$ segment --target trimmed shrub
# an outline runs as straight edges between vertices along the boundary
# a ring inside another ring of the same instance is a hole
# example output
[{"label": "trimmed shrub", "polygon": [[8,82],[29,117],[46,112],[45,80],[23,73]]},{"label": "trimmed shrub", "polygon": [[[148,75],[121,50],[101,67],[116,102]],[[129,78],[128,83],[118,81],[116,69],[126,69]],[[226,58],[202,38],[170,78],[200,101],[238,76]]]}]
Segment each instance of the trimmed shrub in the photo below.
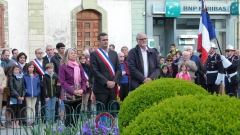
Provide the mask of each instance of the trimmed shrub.
[{"label": "trimmed shrub", "polygon": [[121,135],[135,135],[139,134],[152,135],[167,135],[165,134],[174,135],[196,135],[194,134],[203,135],[240,135],[240,119],[239,115],[240,109],[240,101],[235,98],[230,98],[226,95],[218,97],[214,95],[189,95],[187,96],[178,96],[164,100],[162,103],[156,104],[150,108],[146,110],[138,116],[136,118],[130,125],[126,127]]},{"label": "trimmed shrub", "polygon": [[191,82],[180,79],[166,78],[163,79],[161,78],[142,85],[128,95],[121,104],[120,110],[119,113],[119,121],[118,121],[120,132],[122,132],[123,128],[129,125],[130,122],[135,119],[136,116],[140,113],[146,109],[151,107],[152,106],[154,102],[158,103],[167,98],[173,97],[177,95],[186,95],[203,94],[208,95],[207,91],[201,87]]}]

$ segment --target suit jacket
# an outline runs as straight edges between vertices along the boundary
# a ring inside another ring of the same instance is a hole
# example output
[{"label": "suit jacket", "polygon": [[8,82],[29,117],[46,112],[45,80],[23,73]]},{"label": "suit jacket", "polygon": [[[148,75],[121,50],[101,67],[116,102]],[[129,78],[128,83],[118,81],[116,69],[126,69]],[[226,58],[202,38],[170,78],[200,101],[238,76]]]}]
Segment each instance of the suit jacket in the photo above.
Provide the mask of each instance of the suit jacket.
[{"label": "suit jacket", "polygon": [[[129,52],[128,57],[128,64],[130,75],[130,90],[134,90],[142,84],[144,83],[142,82],[146,79],[144,75],[144,70],[142,54],[140,49],[139,45],[136,45],[136,47],[131,49]],[[150,48],[149,47],[147,52],[148,62],[148,75],[147,77],[151,78],[153,80],[159,78],[160,74],[160,66],[159,68],[160,63],[159,58],[157,55],[156,51]]]},{"label": "suit jacket", "polygon": [[47,57],[47,54],[44,58],[43,56],[43,61],[42,66],[43,64],[42,68],[43,66],[44,70],[46,70],[45,67],[48,62],[49,64],[49,61]]},{"label": "suit jacket", "polygon": [[111,89],[107,88],[107,81],[113,81],[117,84],[120,84],[121,74],[122,73],[117,53],[115,51],[109,50],[108,52],[108,56],[112,63],[115,69],[115,76],[113,77],[105,64],[96,52],[94,52],[90,54],[90,66],[91,72],[94,78],[93,92],[96,93],[107,93],[111,92],[114,93],[116,92],[116,88],[115,87]]},{"label": "suit jacket", "polygon": [[199,62],[198,66],[199,65],[198,69],[199,77],[199,83],[202,84],[206,84],[206,78],[205,80],[204,76],[206,73],[206,65],[207,64],[203,65],[201,60],[200,58]]}]

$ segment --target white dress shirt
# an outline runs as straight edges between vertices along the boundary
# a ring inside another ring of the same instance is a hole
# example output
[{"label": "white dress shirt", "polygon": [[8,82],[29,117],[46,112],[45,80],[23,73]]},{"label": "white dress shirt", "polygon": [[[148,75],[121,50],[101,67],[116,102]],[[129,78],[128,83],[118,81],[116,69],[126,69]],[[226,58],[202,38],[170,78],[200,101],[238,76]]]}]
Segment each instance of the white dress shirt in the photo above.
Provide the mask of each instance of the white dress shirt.
[{"label": "white dress shirt", "polygon": [[148,75],[148,61],[147,52],[148,48],[146,46],[146,50],[144,50],[141,48],[140,47],[141,51],[143,60],[144,71],[144,75],[147,79]]}]

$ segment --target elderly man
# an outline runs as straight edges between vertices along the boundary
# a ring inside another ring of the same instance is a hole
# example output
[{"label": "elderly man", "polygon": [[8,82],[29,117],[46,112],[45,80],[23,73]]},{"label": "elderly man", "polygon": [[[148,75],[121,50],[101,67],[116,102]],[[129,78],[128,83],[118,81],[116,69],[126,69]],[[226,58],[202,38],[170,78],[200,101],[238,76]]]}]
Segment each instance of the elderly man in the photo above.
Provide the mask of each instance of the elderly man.
[{"label": "elderly man", "polygon": [[238,56],[236,56],[234,55],[235,51],[234,47],[232,45],[228,45],[226,49],[227,57],[228,55],[227,59],[232,63],[229,67],[225,68],[225,75],[226,73],[224,81],[226,93],[227,94],[231,96],[233,96],[237,97],[237,93],[238,85],[237,76],[238,60]]},{"label": "elderly man", "polygon": [[2,52],[2,60],[1,61],[6,63],[6,67],[3,67],[5,71],[8,67],[9,67],[13,66],[15,63],[15,61],[11,59],[9,59],[10,55],[10,51],[6,49],[5,48]]},{"label": "elderly man", "polygon": [[147,38],[146,34],[142,33],[138,33],[136,37],[137,43],[138,43],[135,48],[131,49],[128,54],[128,65],[131,77],[130,78],[130,91],[134,90],[141,85],[141,84],[146,83],[158,78],[160,74],[160,69],[159,64],[160,66],[159,58],[155,50],[152,49],[147,47]]},{"label": "elderly man", "polygon": [[45,49],[46,49],[45,53],[46,51],[46,56],[43,57],[43,64],[42,65],[45,70],[45,68],[46,64],[50,62],[51,62],[51,58],[54,56],[54,52],[52,46],[51,45],[47,45]]},{"label": "elderly man", "polygon": [[90,61],[90,55],[89,50],[85,50],[84,52],[83,50],[83,53],[86,59],[87,63],[91,62]]},{"label": "elderly man", "polygon": [[187,69],[190,74],[192,82],[195,82],[195,77],[196,79],[195,74],[196,70],[197,72],[197,67],[194,61],[190,60],[190,52],[186,51],[184,51],[183,54],[183,59],[180,59],[178,62],[178,70],[180,70],[180,68],[183,63],[186,64],[186,65],[188,69]]},{"label": "elderly man", "polygon": [[124,60],[127,60],[128,53],[129,51],[127,46],[123,46],[121,49],[121,51],[124,55]]},{"label": "elderly man", "polygon": [[[193,60],[199,69],[199,59],[200,61],[199,56],[193,54],[193,47],[191,46],[189,46],[186,48],[186,52],[187,50],[190,54],[190,59],[192,62]],[[196,75],[195,82],[197,84],[199,84],[199,76],[198,72],[195,72],[195,77]]]}]

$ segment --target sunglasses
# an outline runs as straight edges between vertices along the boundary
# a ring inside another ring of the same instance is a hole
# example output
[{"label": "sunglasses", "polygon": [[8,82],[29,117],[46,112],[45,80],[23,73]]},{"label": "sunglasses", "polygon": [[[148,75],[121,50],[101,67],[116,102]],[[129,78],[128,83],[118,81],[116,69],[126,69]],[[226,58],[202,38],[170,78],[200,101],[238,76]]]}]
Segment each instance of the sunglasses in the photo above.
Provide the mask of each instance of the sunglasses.
[{"label": "sunglasses", "polygon": [[172,60],[167,60],[167,62],[172,62]]},{"label": "sunglasses", "polygon": [[230,52],[228,50],[225,52]]}]

